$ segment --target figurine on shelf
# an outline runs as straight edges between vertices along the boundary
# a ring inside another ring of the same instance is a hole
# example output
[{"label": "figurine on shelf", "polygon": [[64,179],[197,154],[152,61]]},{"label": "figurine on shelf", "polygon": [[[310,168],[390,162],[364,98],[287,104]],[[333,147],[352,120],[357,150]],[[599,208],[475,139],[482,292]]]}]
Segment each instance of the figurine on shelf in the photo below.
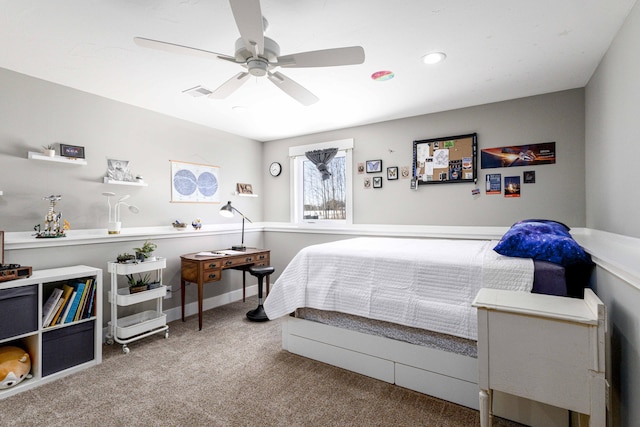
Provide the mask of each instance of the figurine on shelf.
[{"label": "figurine on shelf", "polygon": [[202,219],[198,218],[192,221],[192,227],[196,230],[200,230],[202,226],[201,220]]},{"label": "figurine on shelf", "polygon": [[36,232],[36,238],[49,238],[66,237],[65,232],[65,228],[68,228],[68,222],[64,221],[65,227],[60,227],[61,213],[55,211],[55,206],[57,201],[61,200],[62,196],[60,195],[52,195],[43,197],[43,200],[49,200],[49,208],[45,217],[44,229],[41,228],[40,224],[38,224],[33,228]]}]

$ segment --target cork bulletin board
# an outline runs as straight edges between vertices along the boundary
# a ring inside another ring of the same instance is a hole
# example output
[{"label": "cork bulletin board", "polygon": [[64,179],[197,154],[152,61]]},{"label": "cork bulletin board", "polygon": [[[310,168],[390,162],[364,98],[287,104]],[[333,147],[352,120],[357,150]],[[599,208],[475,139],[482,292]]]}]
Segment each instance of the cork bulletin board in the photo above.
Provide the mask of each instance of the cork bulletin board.
[{"label": "cork bulletin board", "polygon": [[416,180],[418,185],[463,182],[474,182],[477,178],[477,133],[413,141],[413,176]]}]

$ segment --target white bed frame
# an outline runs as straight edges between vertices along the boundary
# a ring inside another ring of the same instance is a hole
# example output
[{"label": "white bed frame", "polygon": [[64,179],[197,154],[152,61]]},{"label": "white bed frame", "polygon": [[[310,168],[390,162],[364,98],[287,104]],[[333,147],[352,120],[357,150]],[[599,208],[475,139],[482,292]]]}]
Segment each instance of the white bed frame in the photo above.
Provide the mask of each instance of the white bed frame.
[{"label": "white bed frame", "polygon": [[[366,334],[289,316],[282,323],[282,348],[290,352],[380,380],[477,410],[479,406],[478,365],[477,359],[383,337]],[[493,413],[501,417],[532,426],[551,426],[566,427],[569,423],[568,411],[559,408],[501,393],[495,391],[493,407]]]}]

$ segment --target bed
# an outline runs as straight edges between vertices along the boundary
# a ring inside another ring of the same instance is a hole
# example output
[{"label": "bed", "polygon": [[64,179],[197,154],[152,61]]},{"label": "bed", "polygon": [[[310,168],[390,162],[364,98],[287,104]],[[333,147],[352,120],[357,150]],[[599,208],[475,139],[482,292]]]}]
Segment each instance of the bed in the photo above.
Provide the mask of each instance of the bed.
[{"label": "bed", "polygon": [[[553,235],[562,224],[540,220],[515,223],[500,241],[419,239],[363,237],[310,246],[301,250],[292,260],[273,286],[264,303],[265,311],[270,319],[288,316],[283,325],[283,349],[469,407],[478,408],[477,364],[475,342],[477,338],[477,314],[471,303],[478,291],[484,287],[568,296],[567,268],[585,265],[590,261],[585,253],[562,258],[567,249],[549,250],[548,242],[560,237],[571,240],[568,229]],[[541,237],[531,231],[532,227],[542,230]],[[500,402],[496,398],[496,413],[500,414]],[[524,240],[520,234],[524,232],[529,234]],[[566,420],[565,412],[557,415]],[[513,405],[505,401],[504,407]]]}]

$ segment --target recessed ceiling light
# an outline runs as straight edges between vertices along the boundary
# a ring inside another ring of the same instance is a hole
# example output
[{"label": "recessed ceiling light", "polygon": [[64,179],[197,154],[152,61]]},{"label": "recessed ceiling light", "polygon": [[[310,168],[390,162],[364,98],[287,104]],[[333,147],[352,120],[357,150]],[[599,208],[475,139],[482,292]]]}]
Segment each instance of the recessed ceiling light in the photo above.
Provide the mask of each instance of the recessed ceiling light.
[{"label": "recessed ceiling light", "polygon": [[383,70],[385,71],[378,71],[372,74],[371,77],[374,81],[385,81],[394,78],[395,74],[391,71]]},{"label": "recessed ceiling light", "polygon": [[445,60],[446,58],[446,54],[442,52],[433,52],[428,54],[427,54],[422,58],[424,63],[427,64],[431,65],[436,64]]}]

